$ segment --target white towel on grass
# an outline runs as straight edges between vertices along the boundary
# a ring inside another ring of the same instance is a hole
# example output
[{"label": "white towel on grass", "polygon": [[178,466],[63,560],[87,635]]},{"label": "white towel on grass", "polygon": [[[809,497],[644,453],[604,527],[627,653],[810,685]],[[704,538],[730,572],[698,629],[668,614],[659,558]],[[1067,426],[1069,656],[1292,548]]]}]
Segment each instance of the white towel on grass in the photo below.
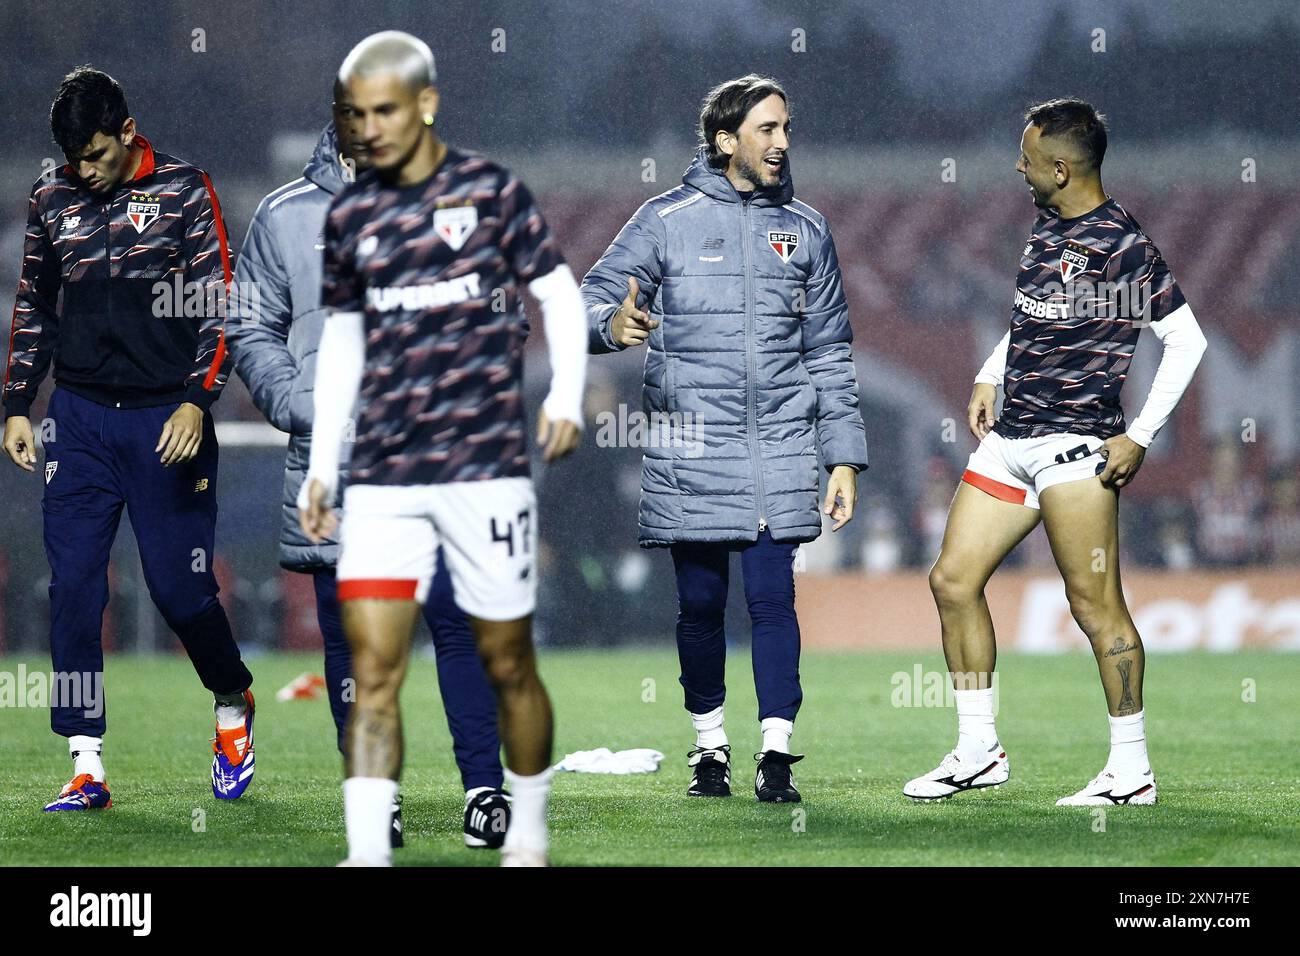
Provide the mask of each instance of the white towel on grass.
[{"label": "white towel on grass", "polygon": [[646,748],[629,749],[616,752],[604,747],[593,750],[578,751],[568,754],[553,767],[557,771],[612,774],[654,773],[665,755],[655,750]]}]

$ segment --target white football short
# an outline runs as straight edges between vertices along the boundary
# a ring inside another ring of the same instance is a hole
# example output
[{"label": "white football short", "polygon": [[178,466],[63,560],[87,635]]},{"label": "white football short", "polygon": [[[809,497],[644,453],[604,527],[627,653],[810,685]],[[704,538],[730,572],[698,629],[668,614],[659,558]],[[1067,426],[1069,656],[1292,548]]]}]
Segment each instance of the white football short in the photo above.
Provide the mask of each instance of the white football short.
[{"label": "white football short", "polygon": [[386,598],[425,602],[441,545],[458,606],[471,616],[496,621],[514,620],[533,613],[536,594],[536,503],[532,482],[526,476],[428,485],[351,485],[345,490],[337,574],[339,599]]},{"label": "white football short", "polygon": [[1041,493],[1048,487],[1098,475],[1104,468],[1105,460],[1098,452],[1104,440],[1093,436],[1065,433],[1037,437],[1010,439],[991,431],[970,456],[962,480],[999,499],[1037,509]]}]

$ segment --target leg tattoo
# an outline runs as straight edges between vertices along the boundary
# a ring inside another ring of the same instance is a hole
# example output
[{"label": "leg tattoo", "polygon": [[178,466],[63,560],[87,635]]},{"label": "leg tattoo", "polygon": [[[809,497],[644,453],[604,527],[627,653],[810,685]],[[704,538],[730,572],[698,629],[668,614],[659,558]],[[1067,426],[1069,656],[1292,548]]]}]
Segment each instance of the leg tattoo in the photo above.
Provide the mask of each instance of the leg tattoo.
[{"label": "leg tattoo", "polygon": [[1112,647],[1106,651],[1104,656],[1109,657],[1117,656],[1135,650],[1138,646],[1136,641],[1132,643],[1126,643],[1125,639],[1121,636],[1116,638]]},{"label": "leg tattoo", "polygon": [[348,751],[348,776],[379,777],[397,779],[402,764],[402,740],[398,713],[384,710],[372,710],[357,708],[354,713],[350,744]]},{"label": "leg tattoo", "polygon": [[1122,696],[1117,708],[1117,716],[1125,716],[1138,712],[1133,698],[1129,682],[1129,673],[1132,667],[1133,661],[1126,658],[1117,662],[1116,667],[1122,682]]}]

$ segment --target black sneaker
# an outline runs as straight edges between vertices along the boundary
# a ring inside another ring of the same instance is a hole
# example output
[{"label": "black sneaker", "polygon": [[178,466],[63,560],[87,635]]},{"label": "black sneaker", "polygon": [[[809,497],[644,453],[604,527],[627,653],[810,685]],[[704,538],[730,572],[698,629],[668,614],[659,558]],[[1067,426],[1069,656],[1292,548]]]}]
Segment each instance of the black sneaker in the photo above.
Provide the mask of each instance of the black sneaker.
[{"label": "black sneaker", "polygon": [[731,797],[730,782],[730,747],[725,745],[719,748],[698,748],[688,753],[688,766],[694,769],[688,792],[688,796],[705,797]]},{"label": "black sneaker", "polygon": [[791,755],[771,750],[753,755],[758,762],[755,784],[756,796],[760,802],[785,803],[801,802],[801,797],[794,783],[791,767],[794,763],[804,759],[804,755]]},{"label": "black sneaker", "polygon": [[390,834],[390,846],[394,849],[404,848],[403,827],[401,812],[402,797],[399,793],[393,800]]},{"label": "black sneaker", "polygon": [[502,790],[487,790],[477,794],[466,803],[464,819],[464,842],[467,847],[497,849],[503,845],[510,820],[510,797]]}]

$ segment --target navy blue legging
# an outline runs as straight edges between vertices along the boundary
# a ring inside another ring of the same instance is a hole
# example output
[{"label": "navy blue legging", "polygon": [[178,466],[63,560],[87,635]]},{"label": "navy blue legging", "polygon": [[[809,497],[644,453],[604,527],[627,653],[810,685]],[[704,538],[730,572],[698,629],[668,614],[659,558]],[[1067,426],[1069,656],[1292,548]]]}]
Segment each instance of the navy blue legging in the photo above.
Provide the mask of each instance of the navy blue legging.
[{"label": "navy blue legging", "polygon": [[[455,603],[450,575],[439,551],[437,568],[422,612],[432,634],[440,689],[453,744],[454,755],[466,790],[482,787],[501,788],[503,780],[496,700],[477,652],[476,642],[466,615]],[[344,733],[350,705],[343,697],[344,681],[351,676],[351,654],[342,621],[334,569],[314,573],[318,620],[324,643],[327,692],[337,732],[340,753],[344,748]]]},{"label": "navy blue legging", "polygon": [[[239,693],[250,686],[253,678],[242,661],[226,615],[217,597],[219,589],[213,570],[217,501],[218,448],[211,414],[203,413],[203,442],[194,460],[164,468],[155,449],[164,425],[180,403],[130,409],[104,406],[57,387],[50,398],[45,427],[45,486],[42,504],[45,549],[51,572],[51,655],[54,672],[78,682],[103,673],[102,617],[109,598],[107,575],[111,548],[124,507],[130,516],[149,596],[187,652],[203,685],[215,693]],[[51,726],[56,734],[103,736],[107,727],[101,700],[88,709],[84,700],[51,700]]]},{"label": "navy blue legging", "polygon": [[724,620],[728,589],[730,553],[740,552],[746,598],[752,624],[752,662],[759,707],[759,719],[774,717],[794,721],[802,700],[799,672],[800,634],[794,606],[793,556],[797,543],[776,543],[765,529],[753,543],[680,544],[670,547],[676,571],[679,611],[676,632],[686,710],[698,715],[722,706],[725,696],[725,666],[726,648]]}]

